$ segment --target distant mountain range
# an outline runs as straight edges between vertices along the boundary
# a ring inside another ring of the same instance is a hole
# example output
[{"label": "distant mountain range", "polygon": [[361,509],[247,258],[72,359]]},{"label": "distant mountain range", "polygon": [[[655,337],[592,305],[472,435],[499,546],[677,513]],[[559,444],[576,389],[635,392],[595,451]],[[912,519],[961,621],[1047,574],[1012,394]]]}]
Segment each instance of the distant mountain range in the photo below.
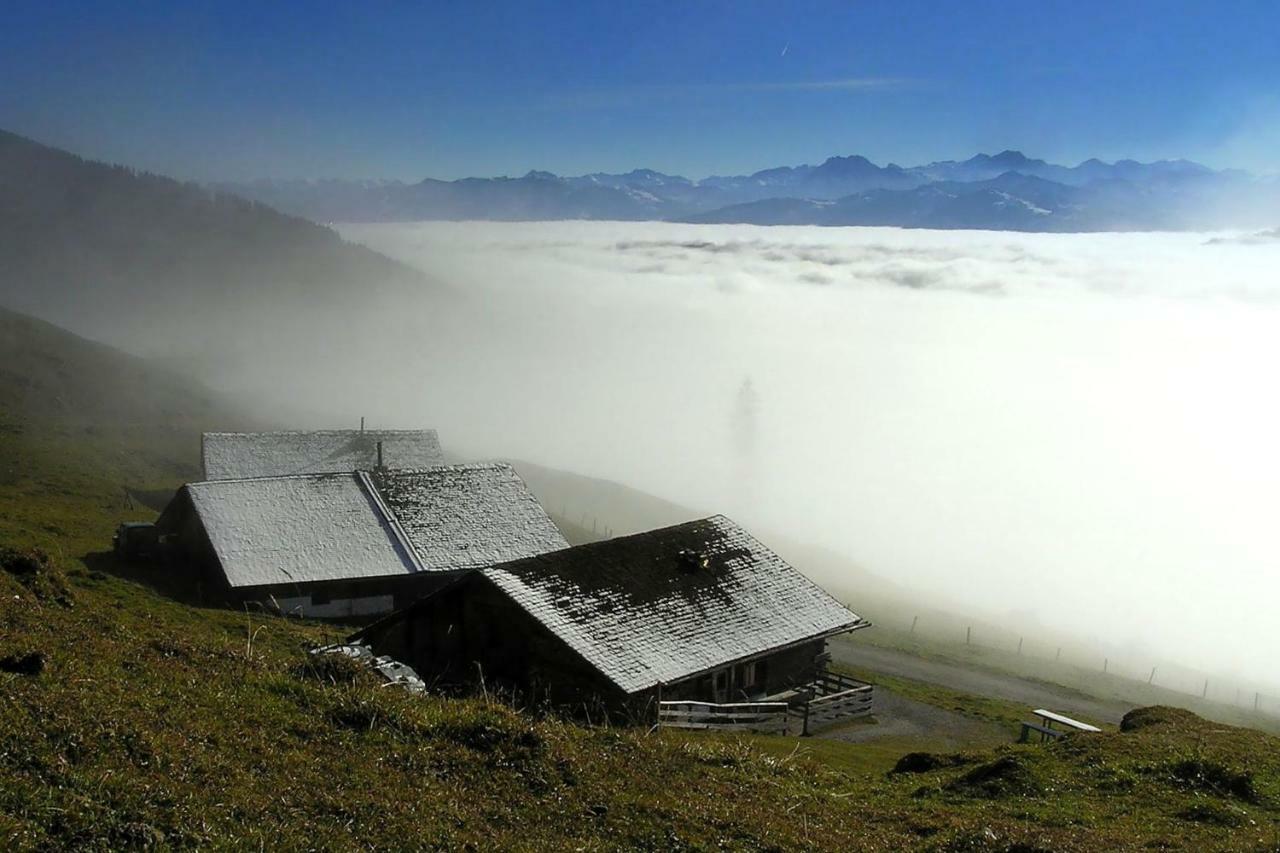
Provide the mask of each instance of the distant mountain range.
[{"label": "distant mountain range", "polygon": [[1280,217],[1280,181],[1233,170],[1218,171],[1188,160],[1103,162],[1094,158],[1073,166],[1056,165],[1011,150],[994,155],[980,154],[963,161],[940,161],[921,166],[877,165],[858,155],[832,157],[818,165],[784,166],[737,176],[713,176],[697,180],[641,168],[622,174],[594,173],[570,178],[536,170],[518,178],[467,178],[454,181],[263,181],[215,184],[212,188],[259,201],[280,210],[319,221],[506,220],[665,220],[712,223],[858,225],[1039,231],[1174,230],[1272,226]]}]

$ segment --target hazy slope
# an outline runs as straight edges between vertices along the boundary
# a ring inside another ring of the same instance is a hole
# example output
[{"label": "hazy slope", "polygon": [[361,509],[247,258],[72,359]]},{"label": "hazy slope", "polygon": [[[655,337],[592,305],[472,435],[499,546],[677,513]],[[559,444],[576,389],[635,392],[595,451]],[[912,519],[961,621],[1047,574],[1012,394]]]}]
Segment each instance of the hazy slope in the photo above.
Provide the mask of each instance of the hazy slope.
[{"label": "hazy slope", "polygon": [[212,423],[225,417],[227,407],[202,385],[163,366],[73,334],[44,321],[0,307],[0,410],[8,421],[23,420],[39,423],[92,424],[101,427],[131,424],[180,426]]},{"label": "hazy slope", "polygon": [[423,275],[362,247],[347,244],[333,231],[249,201],[121,167],[92,162],[0,130],[0,303],[135,351],[181,348],[186,351],[215,348],[247,338],[266,338],[283,313],[302,321],[298,305],[323,303],[332,310],[363,304],[404,286],[419,289],[433,286]]},{"label": "hazy slope", "polygon": [[54,550],[79,554],[109,547],[112,526],[118,521],[154,519],[153,504],[186,480],[199,478],[200,432],[209,428],[253,427],[257,421],[202,385],[165,367],[75,335],[38,319],[0,309],[0,541],[35,542]]}]

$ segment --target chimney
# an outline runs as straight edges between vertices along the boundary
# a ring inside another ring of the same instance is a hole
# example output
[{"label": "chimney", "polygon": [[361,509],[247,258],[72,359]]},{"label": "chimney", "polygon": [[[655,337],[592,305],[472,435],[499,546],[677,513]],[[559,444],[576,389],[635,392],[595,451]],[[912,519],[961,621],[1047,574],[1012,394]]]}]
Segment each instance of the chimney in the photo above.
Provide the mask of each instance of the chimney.
[{"label": "chimney", "polygon": [[362,434],[365,430],[365,418],[362,416],[360,420],[360,431]]},{"label": "chimney", "polygon": [[380,439],[377,443],[377,467],[379,470],[383,469],[383,443]]}]

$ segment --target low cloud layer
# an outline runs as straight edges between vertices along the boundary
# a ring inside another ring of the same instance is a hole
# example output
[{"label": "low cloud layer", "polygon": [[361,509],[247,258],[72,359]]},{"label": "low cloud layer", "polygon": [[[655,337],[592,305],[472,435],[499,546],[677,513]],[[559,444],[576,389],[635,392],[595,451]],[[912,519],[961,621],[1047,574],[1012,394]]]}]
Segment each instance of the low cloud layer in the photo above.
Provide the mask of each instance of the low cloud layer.
[{"label": "low cloud layer", "polygon": [[[342,227],[343,235],[422,268],[463,296],[457,301],[376,305],[377,319],[360,318],[361,339],[281,344],[253,378],[281,404],[398,426],[437,425],[448,445],[474,454],[508,454],[614,480],[842,551],[875,574],[943,595],[954,611],[1017,612],[1125,649],[1267,678],[1271,676],[1271,603],[1280,589],[1273,509],[1280,482],[1280,414],[1271,373],[1280,356],[1280,317],[1273,271],[1280,268],[1280,244],[1226,242],[1204,234],[1061,235],[608,223],[431,223]],[[734,439],[740,388],[749,377],[758,397],[751,449]]]}]

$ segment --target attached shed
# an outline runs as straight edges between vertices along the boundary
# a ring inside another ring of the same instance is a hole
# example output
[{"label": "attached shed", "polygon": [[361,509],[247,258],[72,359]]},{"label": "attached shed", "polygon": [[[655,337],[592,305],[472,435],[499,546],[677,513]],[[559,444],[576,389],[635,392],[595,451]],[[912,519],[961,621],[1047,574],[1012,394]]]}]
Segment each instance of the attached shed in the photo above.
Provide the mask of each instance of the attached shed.
[{"label": "attached shed", "polygon": [[[203,602],[239,604],[248,601],[273,603],[286,613],[321,618],[364,620],[403,607],[468,570],[497,561],[521,558],[568,545],[510,465],[489,464],[440,467],[429,472],[364,472],[210,481],[185,485],[156,524],[171,547],[173,570],[186,573],[192,595]],[[426,518],[441,519],[434,527],[424,522]]]},{"label": "attached shed", "polygon": [[323,430],[317,431],[210,432],[202,435],[202,461],[205,480],[237,479],[327,473],[340,473],[374,469],[379,466],[395,469],[418,469],[441,465],[445,462],[436,430]]},{"label": "attached shed", "polygon": [[415,668],[428,682],[465,683],[480,677],[559,704],[599,701],[609,706],[637,709],[659,698],[722,702],[752,700],[782,693],[823,676],[826,638],[867,624],[728,518],[717,516],[685,524],[556,551],[471,572],[410,606],[366,627],[352,638]]}]

